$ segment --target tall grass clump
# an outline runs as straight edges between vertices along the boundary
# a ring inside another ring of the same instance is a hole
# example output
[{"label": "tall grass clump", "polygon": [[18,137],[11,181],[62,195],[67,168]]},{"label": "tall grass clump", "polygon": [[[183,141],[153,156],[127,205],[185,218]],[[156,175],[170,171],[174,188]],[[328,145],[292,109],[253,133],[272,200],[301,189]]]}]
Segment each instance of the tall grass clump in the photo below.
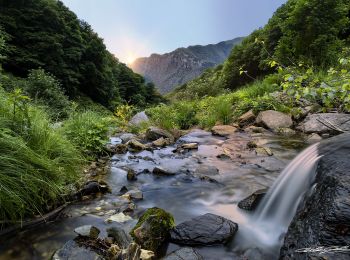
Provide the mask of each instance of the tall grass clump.
[{"label": "tall grass clump", "polygon": [[94,159],[97,155],[102,154],[106,145],[108,141],[108,134],[110,127],[113,123],[113,118],[110,116],[105,116],[98,112],[89,110],[82,112],[77,112],[73,113],[69,119],[65,121],[61,130],[62,134],[64,135],[74,144],[76,148],[80,150],[87,159]]},{"label": "tall grass clump", "polygon": [[62,135],[51,126],[49,118],[46,112],[37,107],[30,105],[27,97],[17,90],[9,94],[4,91],[0,88],[0,222],[7,224],[20,221],[24,218],[44,213],[57,203],[62,202],[62,195],[67,194],[69,185],[77,182],[83,161],[78,150]]}]

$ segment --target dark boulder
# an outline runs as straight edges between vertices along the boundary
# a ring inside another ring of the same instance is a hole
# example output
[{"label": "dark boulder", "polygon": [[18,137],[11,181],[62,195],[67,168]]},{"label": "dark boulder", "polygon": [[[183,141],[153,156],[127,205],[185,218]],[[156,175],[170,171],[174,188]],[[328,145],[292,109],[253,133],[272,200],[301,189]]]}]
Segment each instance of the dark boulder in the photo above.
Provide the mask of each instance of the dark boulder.
[{"label": "dark boulder", "polygon": [[178,225],[170,232],[172,241],[179,244],[196,246],[205,245],[220,244],[228,242],[234,235],[238,229],[238,225],[235,223],[220,216],[208,213],[208,214],[203,215],[184,222]]},{"label": "dark boulder", "polygon": [[102,260],[103,258],[102,256],[84,246],[80,246],[79,244],[72,240],[70,240],[60,249],[56,251],[54,255],[52,256],[52,260]]},{"label": "dark boulder", "polygon": [[345,134],[327,140],[320,144],[319,149],[319,153],[324,155],[319,161],[316,172],[315,185],[310,195],[304,199],[290,225],[280,252],[280,259],[350,259],[350,251],[336,252],[329,252],[322,254],[315,252],[298,252],[299,249],[308,248],[314,249],[318,247],[336,247],[338,248],[350,245],[350,134]]},{"label": "dark boulder", "polygon": [[131,236],[124,231],[124,229],[117,227],[110,227],[112,228],[108,228],[107,231],[108,237],[114,238],[113,239],[113,243],[116,244],[121,248],[128,248],[129,244],[133,241],[132,240]]},{"label": "dark boulder", "polygon": [[197,253],[195,249],[186,247],[182,248],[181,248],[171,253],[164,258],[162,259],[165,260],[185,260],[183,259],[190,260],[200,260],[204,259]]},{"label": "dark boulder", "polygon": [[98,181],[88,181],[79,192],[81,196],[92,195],[98,193],[105,193],[109,191],[109,187],[106,184],[97,182]]},{"label": "dark boulder", "polygon": [[239,202],[238,205],[238,207],[245,210],[249,210],[249,211],[253,210],[257,207],[259,203],[265,195],[267,191],[267,189],[262,189],[255,192]]},{"label": "dark boulder", "polygon": [[146,133],[146,139],[150,140],[151,141],[155,141],[163,137],[165,139],[169,139],[172,143],[174,140],[174,139],[173,135],[169,132],[165,130],[159,128],[153,127],[149,127]]}]

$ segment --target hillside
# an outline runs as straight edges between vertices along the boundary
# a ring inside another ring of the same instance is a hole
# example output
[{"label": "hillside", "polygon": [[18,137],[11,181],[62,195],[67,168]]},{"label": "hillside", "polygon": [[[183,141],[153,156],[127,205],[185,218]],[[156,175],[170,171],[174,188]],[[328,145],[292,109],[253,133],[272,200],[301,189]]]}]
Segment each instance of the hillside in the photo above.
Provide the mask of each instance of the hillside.
[{"label": "hillside", "polygon": [[154,83],[162,94],[172,91],[176,86],[181,85],[203,73],[206,69],[214,67],[219,64],[220,64],[227,58],[231,51],[232,47],[240,43],[244,39],[241,37],[230,40],[221,42],[217,44],[212,44],[204,46],[198,45],[185,48],[179,48],[172,52],[161,55],[157,54],[153,54],[149,57],[145,58],[140,58],[134,61],[130,66],[136,72],[144,76],[148,80]]},{"label": "hillside", "polygon": [[243,40],[242,44],[235,46],[223,65],[213,70],[208,71],[199,77],[185,84],[172,93],[173,97],[180,99],[190,99],[210,95],[214,96],[229,90],[233,90],[276,71],[270,64],[274,61],[285,66],[294,66],[300,64],[308,65],[317,69],[323,69],[336,65],[343,48],[349,44],[349,0],[308,1],[302,0],[289,0],[277,10],[265,26],[253,32]]}]

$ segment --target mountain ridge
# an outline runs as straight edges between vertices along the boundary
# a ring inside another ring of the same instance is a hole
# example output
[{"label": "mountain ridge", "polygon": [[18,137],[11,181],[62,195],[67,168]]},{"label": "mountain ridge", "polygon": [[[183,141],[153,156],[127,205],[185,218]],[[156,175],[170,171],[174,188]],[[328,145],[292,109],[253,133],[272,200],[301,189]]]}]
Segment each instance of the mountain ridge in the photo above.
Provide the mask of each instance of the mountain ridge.
[{"label": "mountain ridge", "polygon": [[141,57],[137,59],[131,64],[128,65],[136,72],[144,76],[149,81],[154,83],[162,94],[172,91],[175,87],[183,84],[202,74],[206,69],[214,67],[222,63],[229,55],[233,47],[241,42],[245,37],[238,37],[227,41],[222,41],[216,44],[200,45],[193,45],[186,47],[181,47],[167,53],[161,54],[154,53],[147,57]]}]

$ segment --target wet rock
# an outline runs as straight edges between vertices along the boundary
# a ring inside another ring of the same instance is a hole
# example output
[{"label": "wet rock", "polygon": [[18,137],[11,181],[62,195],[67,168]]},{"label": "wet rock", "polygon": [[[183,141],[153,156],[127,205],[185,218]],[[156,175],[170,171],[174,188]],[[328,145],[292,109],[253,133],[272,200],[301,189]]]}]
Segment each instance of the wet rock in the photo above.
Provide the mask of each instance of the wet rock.
[{"label": "wet rock", "polygon": [[183,149],[187,149],[189,150],[194,149],[198,149],[198,143],[185,143],[187,144],[182,144],[181,147]]},{"label": "wet rock", "polygon": [[125,193],[129,190],[128,189],[126,186],[123,186],[120,190],[120,192],[124,194]]},{"label": "wet rock", "polygon": [[257,143],[254,141],[249,141],[247,144],[247,148],[249,149],[253,149],[257,147]]},{"label": "wet rock", "polygon": [[131,236],[124,231],[124,229],[117,227],[110,227],[112,228],[108,228],[107,231],[108,237],[114,238],[113,239],[113,243],[116,244],[121,248],[128,248],[129,244],[133,241],[132,240]]},{"label": "wet rock", "polygon": [[201,164],[203,165],[199,165],[193,174],[201,176],[202,175],[210,176],[217,175],[219,174],[219,170],[215,166],[207,165]]},{"label": "wet rock", "polygon": [[296,135],[296,131],[290,128],[279,128],[277,131],[277,133],[281,135],[288,136]]},{"label": "wet rock", "polygon": [[280,259],[320,259],[320,257],[327,259],[349,259],[349,252],[328,252],[323,254],[308,252],[310,253],[300,253],[296,252],[297,249],[323,247],[335,247],[337,248],[350,245],[350,162],[349,158],[350,150],[350,135],[347,133],[323,141],[319,146],[319,154],[324,155],[320,159],[316,171],[315,183],[314,188],[311,193],[301,203],[289,227],[282,247],[280,253]]},{"label": "wet rock", "polygon": [[155,259],[155,253],[153,251],[141,249],[140,260],[151,260]]},{"label": "wet rock", "polygon": [[218,181],[208,176],[201,176],[199,177],[201,181],[204,181],[212,183],[218,183]]},{"label": "wet rock", "polygon": [[141,125],[149,123],[150,120],[149,119],[145,112],[146,111],[141,111],[143,112],[140,112],[133,116],[129,122],[129,125],[132,126],[141,126]]},{"label": "wet rock", "polygon": [[136,135],[135,135],[131,133],[126,133],[122,134],[119,138],[122,140],[123,144],[124,144],[131,140],[136,138]]},{"label": "wet rock", "polygon": [[273,130],[277,130],[280,128],[288,128],[292,126],[293,122],[291,116],[277,111],[269,110],[268,111],[264,111],[259,113],[257,118],[256,119],[256,124],[266,127],[269,129]]},{"label": "wet rock", "polygon": [[85,237],[87,237],[93,239],[97,239],[99,235],[100,231],[98,228],[91,225],[85,225],[80,227],[79,227],[74,230],[74,232],[80,236]]},{"label": "wet rock", "polygon": [[224,153],[217,155],[216,157],[223,160],[228,160],[232,158],[228,155],[229,154]]},{"label": "wet rock", "polygon": [[169,230],[174,227],[174,220],[172,215],[162,209],[154,207],[147,210],[140,218],[136,226],[132,229],[131,234],[135,241],[142,246],[142,248],[156,252],[158,249],[169,236]]},{"label": "wet rock", "polygon": [[255,148],[255,150],[257,155],[268,156],[273,156],[273,153],[270,148],[266,147],[259,147]]},{"label": "wet rock", "polygon": [[146,146],[138,141],[134,139],[131,140],[127,142],[128,148],[131,151],[141,151],[147,149],[147,146]]},{"label": "wet rock", "polygon": [[80,246],[74,241],[70,240],[60,249],[56,251],[52,258],[52,260],[101,260],[104,258],[95,252],[88,248]]},{"label": "wet rock", "polygon": [[105,193],[109,191],[109,187],[105,184],[100,184],[99,182],[95,181],[88,181],[79,192],[81,195],[82,196],[92,195],[98,193]]},{"label": "wet rock", "polygon": [[172,176],[176,174],[172,172],[171,171],[167,170],[164,169],[159,167],[155,167],[152,172],[154,175],[161,176]]},{"label": "wet rock", "polygon": [[306,142],[307,140],[307,143],[311,144],[319,142],[323,139],[321,136],[315,133],[311,134],[309,137],[308,135]]},{"label": "wet rock", "polygon": [[121,256],[122,252],[122,251],[118,245],[112,244],[108,250],[108,255],[109,259],[117,259]]},{"label": "wet rock", "polygon": [[231,221],[220,216],[208,213],[208,214],[203,215],[184,222],[178,225],[170,231],[171,236],[171,240],[175,243],[186,245],[191,245],[195,246],[202,245],[223,244],[231,240],[238,229],[238,225]]},{"label": "wet rock", "polygon": [[244,131],[250,133],[264,133],[268,132],[265,128],[256,126],[250,126],[246,128],[245,127]]},{"label": "wet rock", "polygon": [[106,223],[110,223],[115,222],[122,223],[132,220],[132,218],[130,216],[126,215],[123,213],[118,213],[116,214],[111,216],[105,220]]},{"label": "wet rock", "polygon": [[153,145],[157,147],[164,147],[170,144],[171,143],[169,139],[164,139],[166,138],[162,137],[152,142]]},{"label": "wet rock", "polygon": [[197,253],[195,249],[187,247],[183,247],[171,253],[164,258],[162,259],[165,260],[201,260],[204,258]]},{"label": "wet rock", "polygon": [[130,181],[136,181],[137,179],[135,171],[131,169],[128,169],[127,174],[127,180]]},{"label": "wet rock", "polygon": [[129,195],[131,199],[137,200],[141,200],[143,199],[143,195],[142,191],[141,191],[137,189],[133,190],[131,190],[126,193],[126,195]]},{"label": "wet rock", "polygon": [[350,114],[332,113],[324,113],[322,114],[311,114],[307,116],[303,122],[298,125],[297,129],[305,133],[315,133],[319,134],[328,133],[334,134],[335,133],[341,133],[337,130],[350,131]]},{"label": "wet rock", "polygon": [[120,259],[131,260],[140,260],[141,252],[141,248],[138,244],[134,243],[131,243],[128,248],[123,250],[121,255]]},{"label": "wet rock", "polygon": [[250,124],[254,123],[256,117],[252,110],[250,110],[238,118],[238,122],[240,127],[244,127]]},{"label": "wet rock", "polygon": [[146,133],[146,139],[151,140],[149,141],[154,141],[158,139],[163,137],[164,139],[168,138],[172,143],[174,140],[174,138],[171,133],[165,130],[159,128],[153,127],[149,127]]},{"label": "wet rock", "polygon": [[255,192],[239,202],[238,205],[239,208],[250,211],[256,209],[259,203],[265,195],[267,191],[267,189],[260,189],[262,190],[255,191]]},{"label": "wet rock", "polygon": [[117,154],[125,154],[127,152],[128,148],[129,147],[125,144],[120,144],[115,146],[113,151]]},{"label": "wet rock", "polygon": [[236,127],[228,125],[216,125],[218,126],[214,126],[211,131],[213,135],[216,135],[224,137],[228,136],[235,133],[235,132],[239,130]]}]

